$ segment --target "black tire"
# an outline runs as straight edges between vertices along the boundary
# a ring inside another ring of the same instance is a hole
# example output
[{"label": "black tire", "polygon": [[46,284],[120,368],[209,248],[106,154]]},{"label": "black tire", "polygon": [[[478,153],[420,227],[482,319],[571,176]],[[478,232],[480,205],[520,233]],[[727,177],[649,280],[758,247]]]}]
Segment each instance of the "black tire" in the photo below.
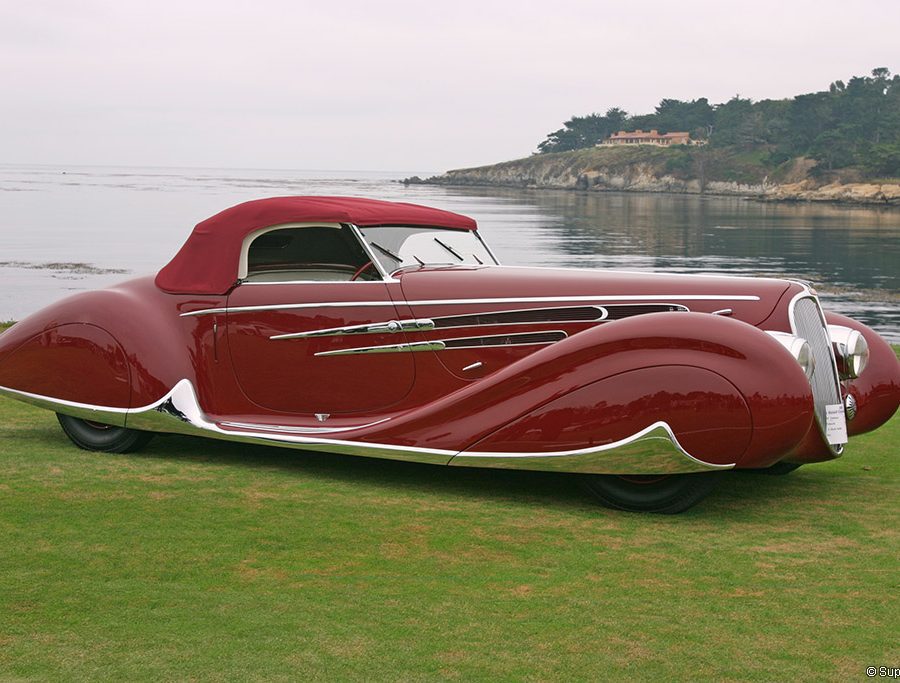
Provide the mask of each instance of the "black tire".
[{"label": "black tire", "polygon": [[584,485],[605,507],[634,512],[646,512],[662,514],[676,514],[690,508],[708,495],[719,481],[721,473],[711,472],[685,474],[624,476],[608,475],[586,475],[583,480]]},{"label": "black tire", "polygon": [[803,465],[801,463],[779,462],[767,468],[758,471],[765,474],[775,476],[782,476],[791,473]]},{"label": "black tire", "polygon": [[99,451],[113,453],[125,453],[137,451],[145,446],[154,437],[153,433],[140,431],[92,422],[66,415],[57,414],[58,420],[64,432],[74,444],[80,448],[91,451]]}]

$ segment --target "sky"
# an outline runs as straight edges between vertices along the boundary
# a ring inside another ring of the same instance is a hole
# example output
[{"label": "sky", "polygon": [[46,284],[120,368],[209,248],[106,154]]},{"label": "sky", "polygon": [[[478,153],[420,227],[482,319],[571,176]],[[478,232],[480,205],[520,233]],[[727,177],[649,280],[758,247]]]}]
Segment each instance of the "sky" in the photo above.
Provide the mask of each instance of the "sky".
[{"label": "sky", "polygon": [[646,0],[640,3],[571,0],[454,2],[257,0],[242,2],[223,0],[0,0],[0,163],[438,171],[528,156],[542,139],[569,117],[620,106],[632,113],[648,113],[663,97],[724,102],[736,94],[758,100],[826,89],[831,81],[867,74],[877,66],[900,71],[900,3],[896,0],[707,2]]}]

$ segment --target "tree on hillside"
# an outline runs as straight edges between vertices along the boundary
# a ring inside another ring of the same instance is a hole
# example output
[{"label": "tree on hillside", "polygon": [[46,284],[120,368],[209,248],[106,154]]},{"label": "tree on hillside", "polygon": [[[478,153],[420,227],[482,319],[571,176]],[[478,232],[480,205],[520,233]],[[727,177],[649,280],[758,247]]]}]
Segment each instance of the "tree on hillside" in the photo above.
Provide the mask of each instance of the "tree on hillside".
[{"label": "tree on hillside", "polygon": [[624,127],[628,119],[627,113],[622,108],[612,107],[603,115],[595,113],[582,117],[575,116],[564,123],[564,127],[549,134],[545,140],[538,145],[538,152],[543,153],[569,151],[593,146],[598,142]]},{"label": "tree on hillside", "polygon": [[866,162],[866,170],[873,175],[883,177],[900,178],[900,142],[891,142],[887,143],[881,143],[873,147],[869,153]]},{"label": "tree on hillside", "polygon": [[799,96],[793,99],[796,108],[794,122],[798,127],[791,132],[795,135],[796,152],[809,154],[823,163],[829,169],[858,165],[871,174],[900,175],[900,168],[894,151],[900,143],[900,77],[892,76],[887,68],[876,68],[870,77],[853,77],[845,84],[836,81],[827,92]]},{"label": "tree on hillside", "polygon": [[761,120],[756,114],[751,100],[736,95],[727,102],[716,107],[714,113],[714,127],[711,142],[717,146],[734,145],[745,147],[750,147],[760,141],[762,137]]},{"label": "tree on hillside", "polygon": [[706,138],[714,121],[714,110],[705,97],[690,102],[671,99],[662,99],[655,109],[654,127],[661,132],[684,131],[690,132],[695,138]]},{"label": "tree on hillside", "polygon": [[833,126],[834,122],[832,112],[834,97],[829,93],[820,92],[800,95],[792,100],[788,115],[788,131],[789,138],[786,142],[794,154],[804,154],[821,134]]},{"label": "tree on hillside", "polygon": [[845,126],[830,129],[823,132],[815,139],[810,147],[809,152],[812,157],[825,164],[826,168],[830,171],[837,167],[851,165],[859,148]]}]

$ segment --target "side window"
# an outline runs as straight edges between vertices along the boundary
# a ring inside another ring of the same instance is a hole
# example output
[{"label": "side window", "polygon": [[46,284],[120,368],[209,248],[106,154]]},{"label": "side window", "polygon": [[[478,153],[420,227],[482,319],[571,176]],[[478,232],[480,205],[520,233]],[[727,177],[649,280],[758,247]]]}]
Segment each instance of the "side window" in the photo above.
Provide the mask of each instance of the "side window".
[{"label": "side window", "polygon": [[251,282],[329,281],[352,281],[381,280],[380,275],[348,226],[334,227],[312,227],[290,227],[265,232],[257,237],[250,243],[247,254],[247,274],[244,280]]}]

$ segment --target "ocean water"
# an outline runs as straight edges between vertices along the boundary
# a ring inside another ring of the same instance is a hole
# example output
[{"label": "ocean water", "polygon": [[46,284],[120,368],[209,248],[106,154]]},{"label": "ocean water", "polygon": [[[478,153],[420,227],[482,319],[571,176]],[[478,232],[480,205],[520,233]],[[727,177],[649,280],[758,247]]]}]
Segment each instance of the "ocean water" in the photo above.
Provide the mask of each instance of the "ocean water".
[{"label": "ocean water", "polygon": [[862,320],[896,343],[900,343],[900,210],[801,204],[766,204],[743,199],[652,194],[576,192],[406,186],[397,181],[406,176],[432,174],[423,169],[395,172],[290,170],[24,166],[0,165],[0,319],[19,319],[73,292],[101,287],[136,275],[154,273],[172,257],[197,222],[239,201],[277,195],[316,194],[360,196],[421,203],[470,215],[479,222],[481,233],[504,264],[789,277],[814,281],[825,307]]}]

